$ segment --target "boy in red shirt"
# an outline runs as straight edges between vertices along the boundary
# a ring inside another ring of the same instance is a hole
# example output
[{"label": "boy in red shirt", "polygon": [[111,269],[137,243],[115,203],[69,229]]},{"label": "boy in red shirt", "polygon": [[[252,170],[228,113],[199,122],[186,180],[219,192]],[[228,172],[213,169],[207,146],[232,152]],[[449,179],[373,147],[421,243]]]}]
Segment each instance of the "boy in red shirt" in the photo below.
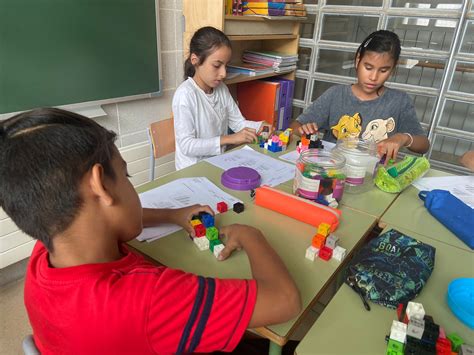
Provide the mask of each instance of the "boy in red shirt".
[{"label": "boy in red shirt", "polygon": [[138,196],[128,179],[126,164],[114,144],[115,135],[88,118],[58,109],[39,109],[17,115],[0,123],[0,205],[21,230],[38,240],[30,259],[25,282],[25,301],[36,344],[42,354],[148,354],[155,354],[230,351],[235,347],[246,329],[283,322],[297,315],[301,308],[299,293],[285,266],[258,229],[242,225],[233,225],[219,228],[227,242],[220,259],[225,259],[236,249],[244,249],[248,255],[253,275],[252,280],[226,280],[207,278],[153,265],[140,256],[129,251],[124,243],[136,237],[145,226],[166,222],[178,223],[192,234],[191,217],[200,211],[212,212],[208,206],[193,206],[181,209],[142,210]]}]

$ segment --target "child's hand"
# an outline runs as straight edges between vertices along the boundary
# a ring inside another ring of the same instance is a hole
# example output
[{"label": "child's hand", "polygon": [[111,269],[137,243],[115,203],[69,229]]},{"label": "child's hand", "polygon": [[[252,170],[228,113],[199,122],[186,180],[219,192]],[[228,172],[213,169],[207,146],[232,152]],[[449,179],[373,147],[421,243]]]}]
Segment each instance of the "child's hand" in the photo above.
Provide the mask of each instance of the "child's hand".
[{"label": "child's hand", "polygon": [[377,151],[380,157],[386,154],[385,165],[392,159],[395,160],[397,157],[399,149],[404,146],[408,144],[410,139],[408,135],[400,133],[392,135],[391,137],[379,142],[377,145]]},{"label": "child's hand", "polygon": [[271,124],[264,122],[263,122],[260,127],[260,128],[257,133],[257,135],[260,135],[265,129],[266,126],[267,130],[269,138],[275,130],[275,128]]},{"label": "child's hand", "polygon": [[229,136],[231,140],[231,144],[240,145],[238,144],[250,143],[248,144],[258,141],[256,130],[251,128],[245,128],[240,131],[236,133]]},{"label": "child's hand", "polygon": [[207,205],[201,205],[198,204],[190,206],[173,210],[174,216],[174,223],[179,225],[185,229],[192,237],[195,237],[195,232],[190,222],[193,216],[199,214],[199,212],[206,212],[214,216],[213,210]]},{"label": "child's hand", "polygon": [[298,133],[301,135],[310,134],[314,134],[318,132],[318,127],[316,123],[306,123],[308,124],[304,124],[299,127],[298,128]]},{"label": "child's hand", "polygon": [[261,235],[261,232],[257,229],[253,227],[247,225],[235,224],[230,225],[219,228],[220,237],[225,244],[225,248],[221,252],[219,256],[218,260],[224,260],[228,258],[235,250],[241,250],[243,247],[242,239],[255,237],[255,233]]}]

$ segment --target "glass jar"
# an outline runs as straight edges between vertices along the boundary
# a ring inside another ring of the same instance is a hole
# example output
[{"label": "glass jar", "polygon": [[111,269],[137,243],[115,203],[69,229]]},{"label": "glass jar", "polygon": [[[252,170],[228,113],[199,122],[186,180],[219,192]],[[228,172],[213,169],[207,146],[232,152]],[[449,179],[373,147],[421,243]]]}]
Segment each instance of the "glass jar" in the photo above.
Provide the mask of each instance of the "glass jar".
[{"label": "glass jar", "polygon": [[372,140],[362,140],[358,138],[346,138],[344,139],[338,140],[334,150],[344,156],[346,160],[346,163],[344,167],[344,173],[346,176],[345,187],[345,191],[349,193],[360,193],[369,190],[373,184],[374,171],[377,163],[379,160],[377,157],[376,143]]},{"label": "glass jar", "polygon": [[338,203],[341,199],[343,194],[345,177],[343,170],[345,163],[345,157],[339,153],[331,151],[325,151],[317,149],[307,149],[301,153],[296,165],[295,177],[293,187],[293,193],[298,196],[312,200],[333,207],[337,207]]}]

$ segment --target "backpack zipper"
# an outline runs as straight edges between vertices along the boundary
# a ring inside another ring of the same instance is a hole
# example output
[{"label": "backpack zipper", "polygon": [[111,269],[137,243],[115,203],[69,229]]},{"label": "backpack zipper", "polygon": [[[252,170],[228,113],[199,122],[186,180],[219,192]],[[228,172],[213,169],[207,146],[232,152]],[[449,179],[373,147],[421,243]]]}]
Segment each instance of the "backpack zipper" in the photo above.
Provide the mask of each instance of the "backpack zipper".
[{"label": "backpack zipper", "polygon": [[370,306],[367,301],[364,293],[359,287],[355,281],[355,280],[354,276],[348,276],[347,278],[347,282],[348,284],[360,297],[366,310],[369,311],[371,310]]}]

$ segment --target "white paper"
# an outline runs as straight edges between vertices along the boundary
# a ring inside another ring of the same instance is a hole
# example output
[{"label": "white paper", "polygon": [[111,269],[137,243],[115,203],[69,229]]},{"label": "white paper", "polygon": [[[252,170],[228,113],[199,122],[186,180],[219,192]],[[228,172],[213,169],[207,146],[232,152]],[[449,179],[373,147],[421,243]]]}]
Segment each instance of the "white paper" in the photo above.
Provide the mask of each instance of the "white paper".
[{"label": "white paper", "polygon": [[430,191],[434,189],[439,189],[446,190],[461,200],[472,208],[474,208],[474,176],[444,176],[442,177],[427,177],[416,180],[413,184],[417,189],[421,191],[423,190]]},{"label": "white paper", "polygon": [[225,154],[219,155],[206,159],[206,161],[222,169],[227,170],[236,167],[248,167],[256,170],[261,176],[262,180],[261,184],[263,185],[274,186],[293,179],[295,174],[295,167],[292,165],[278,160],[269,156],[256,151],[246,145],[242,149],[231,151]]},{"label": "white paper", "polygon": [[[281,159],[289,162],[295,164],[300,154],[295,150],[280,156],[278,157]],[[331,151],[335,146],[337,144],[330,142],[324,141],[322,141],[324,148],[323,150],[327,151]]]},{"label": "white paper", "polygon": [[[175,180],[169,183],[143,193],[139,196],[143,208],[170,208],[175,209],[197,204],[208,205],[214,210],[218,202],[224,201],[231,208],[237,202],[242,202],[220,189],[205,177],[195,177],[191,178],[183,178]],[[183,228],[174,224],[163,224],[156,227],[145,228],[137,238],[140,241],[146,240],[151,241],[171,234]],[[213,211],[217,214],[219,211]]]}]

